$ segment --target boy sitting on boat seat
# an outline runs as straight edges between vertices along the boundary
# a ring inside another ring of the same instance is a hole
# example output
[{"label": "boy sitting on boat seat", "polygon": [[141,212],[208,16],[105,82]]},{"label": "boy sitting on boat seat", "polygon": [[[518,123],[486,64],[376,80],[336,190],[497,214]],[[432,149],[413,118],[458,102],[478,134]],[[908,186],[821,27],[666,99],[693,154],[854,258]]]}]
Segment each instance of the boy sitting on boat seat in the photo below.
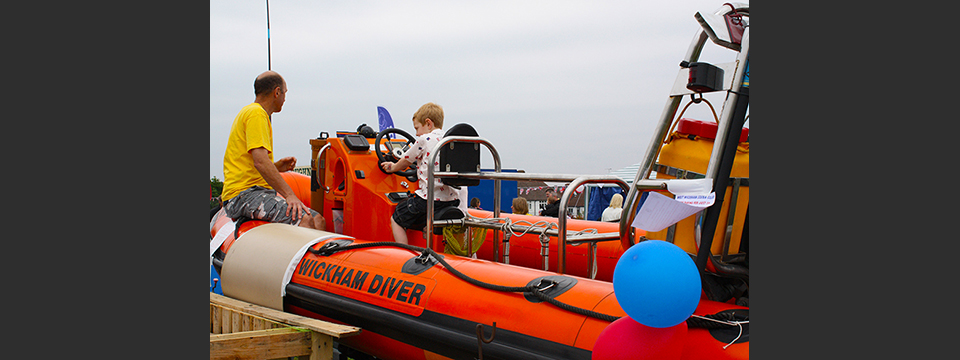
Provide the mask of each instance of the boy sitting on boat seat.
[{"label": "boy sitting on boat seat", "polygon": [[[433,102],[422,105],[415,113],[412,119],[417,137],[416,141],[400,158],[396,163],[387,161],[380,164],[384,171],[391,173],[405,169],[416,161],[417,166],[418,188],[415,192],[416,196],[412,196],[397,205],[391,220],[391,227],[396,243],[408,244],[406,229],[422,230],[426,225],[427,195],[427,186],[433,186],[435,213],[447,207],[460,205],[459,190],[434,179],[434,184],[427,184],[428,162],[431,156],[430,152],[440,141],[443,136],[442,128],[443,124],[443,108]],[[439,171],[439,163],[434,163],[434,171]]]}]

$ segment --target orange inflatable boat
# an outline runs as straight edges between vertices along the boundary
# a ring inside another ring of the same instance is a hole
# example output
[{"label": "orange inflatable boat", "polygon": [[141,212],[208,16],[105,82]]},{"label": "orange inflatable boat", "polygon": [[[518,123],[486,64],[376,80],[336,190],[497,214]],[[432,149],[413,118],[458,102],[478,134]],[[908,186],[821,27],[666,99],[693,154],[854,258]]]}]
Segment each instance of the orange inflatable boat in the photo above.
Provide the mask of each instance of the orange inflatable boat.
[{"label": "orange inflatable boat", "polygon": [[[212,264],[220,276],[219,283],[224,295],[275,309],[362,328],[360,335],[341,339],[338,346],[376,359],[613,359],[625,356],[617,350],[630,348],[629,358],[720,359],[749,359],[749,308],[735,296],[717,296],[714,288],[747,282],[745,255],[747,246],[748,164],[743,152],[749,148],[743,126],[749,97],[748,60],[749,28],[740,30],[735,44],[718,34],[732,29],[714,29],[701,13],[696,14],[702,28],[688,51],[651,145],[632,183],[608,176],[584,177],[549,177],[538,174],[502,174],[495,148],[476,134],[448,133],[433,155],[440,154],[442,171],[428,175],[451,185],[472,186],[480,180],[528,176],[534,179],[563,179],[574,185],[589,182],[614,183],[626,190],[622,222],[612,223],[508,214],[478,210],[440,212],[429,218],[425,230],[406,230],[410,245],[394,243],[389,221],[395,207],[414,192],[418,182],[411,172],[387,175],[377,164],[398,153],[414,139],[400,130],[401,139],[385,138],[386,130],[371,138],[359,132],[341,132],[312,139],[311,176],[287,172],[281,175],[305,204],[324,215],[326,231],[226,217],[222,209],[210,222]],[[633,299],[618,299],[613,283],[615,269],[631,248],[652,239],[673,243],[686,262],[690,256],[704,287],[691,315],[676,325],[663,328],[643,326],[633,333],[620,329]],[[671,185],[699,178],[709,180],[717,190],[715,203],[700,214],[660,230],[647,232],[631,226],[647,192],[656,191],[669,196]],[[682,97],[714,91],[728,91],[723,113],[712,127],[675,117]],[[719,66],[698,62],[700,50],[708,41],[736,51],[737,62]],[[749,16],[748,5],[726,5],[705,17]],[[495,160],[494,172],[480,172],[479,155],[481,145],[490,148]],[[447,251],[451,241],[480,241],[479,247],[460,244],[475,256],[459,256]]]},{"label": "orange inflatable boat", "polygon": [[[235,239],[229,225],[233,222],[220,212],[214,220],[214,238],[221,230],[229,233],[215,257],[224,295],[310,317],[361,327],[364,331],[358,336],[341,339],[341,344],[381,359],[473,359],[481,352],[486,359],[590,359],[594,343],[611,321],[626,315],[617,303],[612,283],[434,252],[421,248],[386,242],[373,242],[339,234],[259,221],[247,221],[238,228],[239,239]],[[690,326],[685,336],[683,351],[697,356],[684,358],[746,359],[749,353],[748,338],[729,328],[711,329]],[[748,309],[735,305],[701,300],[694,315],[746,318]],[[478,345],[478,330],[491,342]]]},{"label": "orange inflatable boat", "polygon": [[[620,307],[610,281],[617,260],[624,251],[620,241],[600,242],[598,248],[598,279],[590,279],[576,274],[587,274],[585,246],[568,246],[568,274],[544,271],[539,235],[531,234],[512,238],[508,243],[511,265],[492,260],[492,231],[488,232],[476,259],[443,253],[443,236],[408,230],[409,247],[393,243],[388,220],[400,191],[405,191],[402,178],[377,172],[372,154],[347,149],[348,136],[326,140],[329,167],[354,176],[321,173],[330,179],[343,179],[341,190],[329,191],[312,177],[289,172],[282,175],[305,204],[326,215],[328,232],[254,220],[237,224],[220,212],[213,218],[210,236],[221,244],[213,255],[224,295],[310,317],[362,327],[362,334],[341,340],[340,345],[383,359],[476,359],[480,354],[487,359],[591,359],[595,342],[612,321],[627,315]],[[748,329],[747,325],[713,328],[689,326],[682,342],[684,358],[745,359],[749,357]],[[732,320],[747,320],[748,308],[702,299],[693,315]],[[586,221],[569,221],[569,230],[595,229],[601,232],[617,232],[617,224]],[[508,214],[499,215],[516,223],[535,223],[546,218]],[[490,219],[492,212],[469,209],[470,216]],[[557,253],[555,239],[549,247],[554,260]],[[433,237],[434,248],[427,248],[427,237]]]}]

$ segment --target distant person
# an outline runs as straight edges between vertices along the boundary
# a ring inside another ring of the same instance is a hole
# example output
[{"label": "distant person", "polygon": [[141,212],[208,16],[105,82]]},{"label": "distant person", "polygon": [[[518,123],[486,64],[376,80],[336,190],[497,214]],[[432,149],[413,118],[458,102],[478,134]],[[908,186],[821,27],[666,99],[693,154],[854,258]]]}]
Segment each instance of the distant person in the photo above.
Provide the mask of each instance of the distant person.
[{"label": "distant person", "polygon": [[272,130],[272,113],[280,112],[285,101],[287,86],[284,79],[276,72],[268,71],[259,75],[254,81],[255,101],[241,109],[235,119],[231,128],[223,160],[224,184],[221,196],[226,214],[235,220],[242,218],[261,220],[278,223],[283,223],[321,230],[325,230],[325,220],[320,214],[306,206],[283,179],[279,173],[292,170],[296,165],[296,157],[286,157],[274,162]]},{"label": "distant person", "polygon": [[528,209],[528,203],[525,198],[521,197],[517,197],[513,199],[511,207],[513,213],[523,215],[530,215]]},{"label": "distant person", "polygon": [[[412,119],[417,137],[416,141],[400,158],[396,163],[387,161],[380,164],[383,170],[390,173],[405,169],[416,161],[419,188],[415,191],[415,196],[411,196],[397,205],[391,220],[391,227],[396,243],[408,244],[406,229],[423,230],[426,225],[427,195],[428,186],[433,186],[434,192],[434,209],[435,213],[444,208],[452,206],[457,207],[460,203],[459,197],[460,191],[435,179],[433,184],[427,184],[428,162],[431,156],[429,150],[433,149],[440,141],[443,136],[442,128],[443,124],[443,108],[433,102],[422,105],[415,113]],[[435,172],[439,170],[439,164],[433,164]]]},{"label": "distant person", "polygon": [[482,210],[482,208],[480,206],[480,199],[476,197],[475,197],[471,199],[470,203],[470,207],[471,209],[475,209]]},{"label": "distant person", "polygon": [[606,222],[616,222],[620,220],[622,212],[622,206],[623,196],[618,193],[614,194],[609,205],[602,213],[601,217],[601,221]]},{"label": "distant person", "polygon": [[540,215],[543,216],[558,217],[560,204],[558,195],[557,195],[555,189],[549,188],[545,191],[547,199],[546,198],[547,203],[546,207],[541,211]]}]

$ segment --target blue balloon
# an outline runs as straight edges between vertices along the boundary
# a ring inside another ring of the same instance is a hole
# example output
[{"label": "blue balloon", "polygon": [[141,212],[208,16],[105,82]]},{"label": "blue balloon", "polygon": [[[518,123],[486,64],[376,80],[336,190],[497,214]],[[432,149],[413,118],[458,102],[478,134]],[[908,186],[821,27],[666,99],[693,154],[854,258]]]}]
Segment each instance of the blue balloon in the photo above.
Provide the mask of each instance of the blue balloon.
[{"label": "blue balloon", "polygon": [[674,244],[659,240],[647,240],[639,243],[629,248],[618,260],[613,276],[614,293],[621,307],[628,316],[643,325],[659,328],[665,328],[677,325],[689,318],[699,303],[701,292],[700,275],[690,255]]}]

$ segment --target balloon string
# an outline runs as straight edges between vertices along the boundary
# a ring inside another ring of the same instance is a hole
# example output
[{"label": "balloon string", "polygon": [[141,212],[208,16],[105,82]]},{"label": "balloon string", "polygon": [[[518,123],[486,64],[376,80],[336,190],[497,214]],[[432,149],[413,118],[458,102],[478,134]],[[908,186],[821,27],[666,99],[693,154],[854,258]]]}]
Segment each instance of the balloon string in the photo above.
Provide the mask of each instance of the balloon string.
[{"label": "balloon string", "polygon": [[729,343],[722,348],[725,349],[737,341],[742,336],[743,328],[741,324],[748,324],[750,321],[726,321],[714,319],[696,315],[692,315],[690,316],[702,319],[720,323],[731,326],[737,325],[739,329],[738,336]]},{"label": "balloon string", "polygon": [[742,327],[743,326],[738,323],[737,325],[739,329],[739,331],[738,336],[729,343],[724,346],[723,347],[724,351],[728,347],[734,343],[741,337],[743,329]]}]

